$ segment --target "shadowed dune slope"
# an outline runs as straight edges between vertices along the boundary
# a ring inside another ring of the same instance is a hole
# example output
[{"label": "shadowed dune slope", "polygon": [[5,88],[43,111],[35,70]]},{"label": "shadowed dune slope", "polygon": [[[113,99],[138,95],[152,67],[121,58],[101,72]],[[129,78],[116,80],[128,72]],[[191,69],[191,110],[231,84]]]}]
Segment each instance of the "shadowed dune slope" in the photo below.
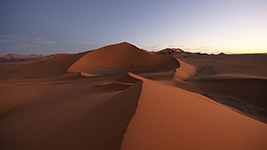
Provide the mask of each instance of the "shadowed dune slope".
[{"label": "shadowed dune slope", "polygon": [[212,93],[221,96],[231,96],[248,103],[262,108],[267,109],[267,104],[266,100],[267,94],[267,79],[262,77],[236,76],[231,77],[220,75],[216,76],[210,76],[203,78],[198,79],[194,81],[194,84],[208,93]]},{"label": "shadowed dune slope", "polygon": [[[96,150],[119,150],[126,129],[136,109],[142,86],[142,81],[136,79],[131,77],[127,74],[117,74],[111,75],[92,77],[89,78],[81,77],[75,80],[71,78],[62,80],[60,79],[42,83],[37,85],[36,81],[32,82],[26,81],[22,84],[11,83],[7,84],[0,83],[0,87],[5,87],[5,91],[0,91],[1,98],[0,103],[1,108],[6,103],[10,103],[13,101],[20,101],[20,103],[9,107],[0,116],[0,150],[85,150],[89,149]],[[11,96],[4,93],[11,93],[15,89],[22,92]],[[10,88],[10,84],[15,84]]]},{"label": "shadowed dune slope", "polygon": [[122,145],[122,150],[146,150],[151,149],[156,150],[171,149],[175,150],[180,149],[196,149],[194,150],[205,149],[215,150],[222,149],[222,150],[229,149],[237,150],[246,149],[265,149],[267,146],[266,142],[267,136],[267,126],[263,123],[238,113],[221,104],[215,102],[203,96],[177,88],[176,88],[162,84],[156,81],[149,80],[133,74],[131,76],[141,79],[143,82],[143,86],[137,109],[126,131]]},{"label": "shadowed dune slope", "polygon": [[163,56],[154,54],[140,49],[135,46],[128,43],[121,43],[117,44],[111,45],[98,49],[87,54],[81,58],[71,66],[68,70],[70,72],[83,72],[88,74],[97,75],[114,73],[123,72],[128,72],[141,73],[152,72],[167,71],[174,70],[179,67],[179,63],[176,59],[169,56]]}]

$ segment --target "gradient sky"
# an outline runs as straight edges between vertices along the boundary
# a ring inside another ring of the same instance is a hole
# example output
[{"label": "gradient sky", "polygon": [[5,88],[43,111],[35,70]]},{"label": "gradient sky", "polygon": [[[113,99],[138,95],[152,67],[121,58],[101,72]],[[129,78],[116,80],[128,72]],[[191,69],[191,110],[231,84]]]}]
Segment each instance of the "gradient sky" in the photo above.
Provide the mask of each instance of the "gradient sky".
[{"label": "gradient sky", "polygon": [[110,44],[126,41],[146,50],[159,50],[168,47],[178,47],[187,51],[200,52],[217,53],[222,51],[228,53],[258,53],[267,52],[267,0],[71,0],[0,0],[0,55],[5,55],[10,53],[25,54],[39,54],[68,53],[74,53],[97,48]]}]

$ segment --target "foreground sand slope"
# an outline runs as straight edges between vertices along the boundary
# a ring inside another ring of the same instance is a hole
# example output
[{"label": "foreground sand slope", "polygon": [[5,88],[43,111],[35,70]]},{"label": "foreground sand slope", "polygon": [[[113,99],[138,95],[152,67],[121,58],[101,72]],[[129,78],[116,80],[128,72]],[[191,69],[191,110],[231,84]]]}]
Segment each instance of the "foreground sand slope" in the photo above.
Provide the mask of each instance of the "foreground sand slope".
[{"label": "foreground sand slope", "polygon": [[121,142],[125,131],[129,122],[135,111],[141,90],[142,86],[141,81],[128,76],[128,74],[119,74],[95,77],[86,78],[76,74],[61,77],[42,79],[27,79],[5,80],[0,82],[0,107],[0,149],[3,150],[57,150],[62,149],[73,150],[94,149],[101,150],[112,149],[116,150],[120,148]]},{"label": "foreground sand slope", "polygon": [[121,149],[126,150],[171,149],[223,149],[221,150],[230,149],[236,150],[253,149],[266,149],[267,145],[266,141],[267,137],[267,126],[263,123],[250,118],[231,110],[225,106],[217,103],[203,96],[177,88],[169,86],[137,76],[132,74],[132,76],[141,79],[143,82],[143,87],[136,112],[129,125],[125,134]]}]

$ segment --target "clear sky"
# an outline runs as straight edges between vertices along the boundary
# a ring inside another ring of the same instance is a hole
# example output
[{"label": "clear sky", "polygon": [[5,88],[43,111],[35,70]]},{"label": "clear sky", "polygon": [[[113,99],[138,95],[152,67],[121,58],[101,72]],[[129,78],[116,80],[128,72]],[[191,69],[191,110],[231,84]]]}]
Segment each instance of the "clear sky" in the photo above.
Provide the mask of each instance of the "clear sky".
[{"label": "clear sky", "polygon": [[146,50],[159,50],[168,47],[178,47],[187,51],[200,52],[217,53],[222,51],[228,53],[258,53],[267,52],[267,0],[71,0],[0,0],[0,55],[5,55],[9,53],[26,54],[74,53],[97,48],[110,44],[122,42],[126,41]]}]

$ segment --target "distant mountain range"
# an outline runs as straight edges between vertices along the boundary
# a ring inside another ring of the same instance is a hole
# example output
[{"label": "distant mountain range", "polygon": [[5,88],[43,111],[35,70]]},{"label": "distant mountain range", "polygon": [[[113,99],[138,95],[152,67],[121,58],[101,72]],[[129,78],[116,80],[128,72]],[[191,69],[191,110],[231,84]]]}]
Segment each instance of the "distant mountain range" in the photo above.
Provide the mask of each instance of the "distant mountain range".
[{"label": "distant mountain range", "polygon": [[155,52],[156,54],[167,55],[171,55],[184,53],[185,52],[181,49],[177,48],[167,48],[165,49],[164,49],[160,51]]},{"label": "distant mountain range", "polygon": [[[158,55],[165,55],[178,56],[185,57],[183,56],[187,57],[189,55],[213,55],[215,54],[210,54],[197,52],[193,53],[194,52],[187,52],[179,48],[165,48],[165,49],[155,52],[154,53]],[[216,54],[219,55],[225,55],[225,54],[221,52],[220,54]]]},{"label": "distant mountain range", "polygon": [[13,54],[9,54],[5,56],[0,56],[0,62],[10,62],[23,61],[32,60],[37,58],[41,58],[45,56],[43,55],[32,55],[34,54],[30,55],[23,55]]}]

